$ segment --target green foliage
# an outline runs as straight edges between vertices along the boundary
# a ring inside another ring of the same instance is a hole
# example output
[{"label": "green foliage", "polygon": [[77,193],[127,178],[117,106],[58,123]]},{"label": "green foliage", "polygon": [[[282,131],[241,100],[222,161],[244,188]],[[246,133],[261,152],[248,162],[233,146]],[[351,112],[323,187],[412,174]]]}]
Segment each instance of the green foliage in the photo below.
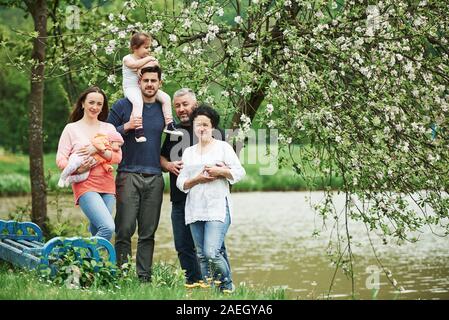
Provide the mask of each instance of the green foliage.
[{"label": "green foliage", "polygon": [[[27,101],[29,89],[29,82],[24,74],[9,68],[2,68],[0,71],[0,94],[1,98],[0,103],[0,146],[14,152],[22,152],[28,148],[27,136],[28,128],[28,122]],[[0,63],[5,64],[5,59],[0,57]]]},{"label": "green foliage", "polygon": [[[219,109],[227,125],[239,126],[245,136],[254,122],[261,128],[277,129],[279,133],[279,146],[286,149],[306,142],[314,147],[301,150],[299,159],[290,153],[291,162],[279,161],[285,166],[290,164],[308,189],[338,183],[347,196],[344,214],[336,223],[346,225],[349,219],[359,219],[368,225],[371,231],[378,230],[388,237],[407,241],[411,232],[419,230],[428,224],[441,226],[448,233],[449,149],[448,122],[449,102],[449,32],[449,2],[440,0],[428,1],[406,1],[388,0],[372,3],[361,1],[252,1],[238,6],[228,1],[131,1],[88,9],[76,1],[82,11],[79,31],[64,30],[49,41],[48,79],[70,74],[75,84],[99,84],[114,102],[121,95],[121,58],[127,53],[130,33],[135,29],[150,32],[154,39],[152,51],[163,67],[165,83],[170,90],[188,86],[196,92],[199,99]],[[33,64],[21,53],[29,51],[30,29],[24,28],[23,32],[3,41],[4,46],[15,55],[7,79],[14,73],[28,69]],[[332,204],[322,203],[316,206],[324,218],[338,217]],[[14,131],[12,114],[6,114],[4,134]],[[8,104],[23,103],[13,90],[6,93]],[[346,229],[347,255],[351,271],[350,231]],[[55,11],[56,21],[65,21],[65,12],[62,6]],[[19,139],[22,132],[8,139],[8,149]],[[250,188],[257,188],[259,182],[252,177],[247,183]],[[22,117],[18,122],[19,130],[23,130],[25,121]],[[432,136],[432,128],[436,126],[439,134]]]},{"label": "green foliage", "polygon": [[42,269],[42,268],[37,271],[41,279],[45,282],[49,280],[57,286],[64,286],[75,289],[84,288],[114,288],[117,278],[122,276],[129,277],[129,272],[122,271],[109,261],[105,260],[97,261],[90,257],[88,249],[82,248],[65,247],[60,250],[65,250],[64,254],[58,257],[57,261],[52,261],[51,265],[55,268],[56,272],[52,275],[50,268]]},{"label": "green foliage", "polygon": [[0,174],[0,196],[13,196],[29,194],[31,190],[29,181],[29,177],[20,174],[12,173],[10,174]]},{"label": "green foliage", "polygon": [[[117,299],[124,300],[159,299],[182,300],[191,299],[195,300],[218,299],[232,299],[259,300],[286,299],[285,290],[270,288],[257,288],[243,284],[238,285],[234,294],[224,295],[215,290],[207,289],[186,289],[179,276],[181,270],[163,263],[156,263],[153,267],[153,275],[155,279],[166,279],[162,282],[154,280],[150,283],[140,283],[137,279],[134,266],[127,266],[119,271],[122,275],[114,277],[112,284],[106,281],[110,276],[101,276],[95,280],[90,279],[91,287],[75,289],[67,280],[68,276],[62,274],[57,286],[54,280],[44,275],[26,270],[20,270],[0,260],[0,299],[26,300],[41,300],[72,299],[76,300],[85,299],[104,299],[113,300]],[[68,274],[74,273],[68,267]],[[171,276],[168,270],[174,270]]]}]

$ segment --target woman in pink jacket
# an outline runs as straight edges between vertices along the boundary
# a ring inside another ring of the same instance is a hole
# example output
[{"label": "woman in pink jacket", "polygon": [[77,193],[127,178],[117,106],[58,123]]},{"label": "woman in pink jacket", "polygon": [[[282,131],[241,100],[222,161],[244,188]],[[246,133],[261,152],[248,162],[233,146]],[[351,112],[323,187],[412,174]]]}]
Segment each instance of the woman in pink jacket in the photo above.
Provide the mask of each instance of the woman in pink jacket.
[{"label": "woman in pink jacket", "polygon": [[60,137],[56,159],[57,166],[62,170],[67,166],[70,155],[75,152],[86,158],[74,174],[80,174],[90,170],[87,180],[71,184],[75,200],[75,204],[80,206],[90,222],[90,232],[95,236],[100,236],[110,241],[115,228],[114,221],[112,217],[112,212],[115,202],[115,185],[113,173],[104,170],[101,166],[97,166],[97,162],[92,155],[99,155],[112,165],[120,162],[122,157],[121,149],[117,150],[97,150],[91,143],[92,139],[99,133],[106,135],[117,130],[112,124],[105,122],[108,115],[108,106],[107,99],[103,91],[97,87],[90,87],[80,95],[69,118],[69,122],[65,127]]}]

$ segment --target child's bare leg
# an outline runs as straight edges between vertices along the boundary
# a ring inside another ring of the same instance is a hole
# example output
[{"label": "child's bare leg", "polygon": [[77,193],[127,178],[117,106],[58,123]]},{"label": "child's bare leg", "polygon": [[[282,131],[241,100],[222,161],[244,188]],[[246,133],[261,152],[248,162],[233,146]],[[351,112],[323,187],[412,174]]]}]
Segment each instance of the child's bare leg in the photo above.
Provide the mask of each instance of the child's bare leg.
[{"label": "child's bare leg", "polygon": [[160,102],[162,106],[162,109],[164,117],[165,124],[166,126],[164,132],[175,135],[180,136],[184,135],[183,134],[183,133],[175,128],[174,125],[172,113],[171,102],[170,96],[162,90],[158,90],[156,97],[156,100]]},{"label": "child's bare leg", "polygon": [[159,89],[156,95],[156,100],[160,102],[162,105],[162,109],[164,117],[165,124],[166,126],[174,121],[173,120],[171,105],[171,100],[169,95],[163,91]]},{"label": "child's bare leg", "polygon": [[[124,88],[124,91],[125,95],[132,104],[133,108],[132,113],[134,117],[142,117],[143,109],[143,101],[141,92],[139,88],[137,87],[132,87],[128,88]],[[144,133],[143,126],[135,129],[135,138],[137,142],[145,142],[146,140]]]},{"label": "child's bare leg", "polygon": [[87,180],[87,179],[89,175],[90,171],[88,171],[81,174],[74,175],[70,175],[66,180],[66,184],[69,185],[73,183],[76,183]]},{"label": "child's bare leg", "polygon": [[59,187],[64,187],[68,186],[67,179],[79,168],[83,161],[83,157],[80,156],[75,153],[69,157],[68,165],[67,163],[67,165],[62,172],[59,179],[58,184]]}]

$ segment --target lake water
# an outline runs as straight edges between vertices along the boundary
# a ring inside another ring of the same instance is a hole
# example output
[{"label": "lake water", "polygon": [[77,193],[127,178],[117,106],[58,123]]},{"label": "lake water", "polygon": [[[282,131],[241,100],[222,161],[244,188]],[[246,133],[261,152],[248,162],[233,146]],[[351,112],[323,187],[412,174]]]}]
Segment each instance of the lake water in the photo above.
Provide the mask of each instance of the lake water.
[{"label": "lake water", "polygon": [[[335,269],[326,253],[333,221],[326,222],[327,229],[322,227],[322,220],[312,211],[307,196],[312,203],[320,200],[323,196],[323,192],[253,192],[251,193],[233,193],[234,211],[233,221],[226,239],[234,280],[237,285],[243,282],[251,286],[276,287],[285,288],[289,298],[296,299],[314,299],[326,297]],[[381,239],[373,233],[371,237],[376,251],[384,266],[391,271],[392,276],[405,291],[398,293],[383,272],[377,273],[371,271],[380,271],[370,245],[366,230],[362,223],[351,222],[349,226],[353,239],[353,243],[356,297],[362,299],[373,299],[373,291],[368,287],[375,282],[373,276],[379,275],[380,284],[377,299],[449,299],[449,239],[437,236],[424,229],[417,243],[393,244],[383,245]],[[171,206],[168,195],[164,195],[160,224],[156,236],[155,261],[164,261],[170,263],[177,263],[177,257],[173,243],[170,215]],[[339,269],[330,297],[334,299],[351,299],[351,281]],[[80,209],[73,207],[72,196],[62,196],[59,205],[64,208],[64,215],[76,221],[86,221]],[[29,201],[29,197],[0,198],[0,217],[4,218],[18,205],[24,205]],[[344,202],[344,195],[335,194],[334,198],[336,205],[341,207]],[[55,207],[53,203],[49,206],[50,216],[55,215]],[[321,230],[320,236],[313,236],[313,230]]]}]

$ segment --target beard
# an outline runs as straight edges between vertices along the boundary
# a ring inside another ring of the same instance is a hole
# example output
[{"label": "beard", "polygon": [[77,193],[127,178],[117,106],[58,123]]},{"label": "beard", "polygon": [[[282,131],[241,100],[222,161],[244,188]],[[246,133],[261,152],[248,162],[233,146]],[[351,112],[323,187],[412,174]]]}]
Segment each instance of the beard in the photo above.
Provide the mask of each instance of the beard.
[{"label": "beard", "polygon": [[178,117],[180,121],[183,125],[189,125],[191,124],[190,117],[186,115],[182,115],[184,116]]},{"label": "beard", "polygon": [[151,94],[146,91],[148,90],[142,90],[142,95],[146,97],[147,98],[152,98],[156,96],[158,90],[154,90],[154,93]]}]

